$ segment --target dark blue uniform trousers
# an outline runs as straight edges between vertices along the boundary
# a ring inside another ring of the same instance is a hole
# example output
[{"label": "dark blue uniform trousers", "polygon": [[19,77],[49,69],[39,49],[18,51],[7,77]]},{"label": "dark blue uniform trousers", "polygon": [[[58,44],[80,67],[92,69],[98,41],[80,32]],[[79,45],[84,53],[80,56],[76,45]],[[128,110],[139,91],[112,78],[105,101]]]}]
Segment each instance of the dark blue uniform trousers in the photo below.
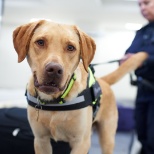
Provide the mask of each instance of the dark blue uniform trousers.
[{"label": "dark blue uniform trousers", "polygon": [[136,128],[137,133],[138,137],[138,140],[141,142],[142,146],[141,154],[154,154],[154,91],[150,90],[146,87],[142,85],[140,85],[138,91],[136,102],[135,114]]}]

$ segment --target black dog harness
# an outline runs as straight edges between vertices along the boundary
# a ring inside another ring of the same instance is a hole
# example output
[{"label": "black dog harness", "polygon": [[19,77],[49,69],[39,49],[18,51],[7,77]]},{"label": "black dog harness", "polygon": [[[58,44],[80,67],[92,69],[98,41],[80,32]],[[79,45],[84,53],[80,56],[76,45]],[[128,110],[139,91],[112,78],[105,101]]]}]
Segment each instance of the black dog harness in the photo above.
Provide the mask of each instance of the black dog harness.
[{"label": "black dog harness", "polygon": [[68,86],[62,95],[56,99],[51,101],[42,100],[37,96],[34,97],[29,94],[27,90],[26,92],[26,96],[28,104],[33,107],[37,109],[52,111],[62,111],[75,110],[83,108],[88,106],[92,106],[93,108],[93,113],[95,114],[98,109],[100,105],[100,101],[99,103],[102,94],[101,89],[93,74],[93,69],[89,69],[91,68],[87,69],[89,70],[87,84],[87,88],[80,93],[77,97],[70,101],[65,101],[65,98],[71,89],[76,79],[76,75],[74,74],[73,74]]}]

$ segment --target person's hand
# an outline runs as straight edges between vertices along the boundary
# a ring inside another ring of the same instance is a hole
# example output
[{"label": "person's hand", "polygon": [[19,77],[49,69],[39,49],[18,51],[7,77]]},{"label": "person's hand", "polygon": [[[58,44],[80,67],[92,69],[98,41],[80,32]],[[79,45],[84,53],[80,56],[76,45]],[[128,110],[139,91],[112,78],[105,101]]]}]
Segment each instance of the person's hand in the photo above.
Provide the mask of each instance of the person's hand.
[{"label": "person's hand", "polygon": [[129,54],[125,54],[121,59],[119,62],[119,66],[120,65],[123,63],[132,56],[135,54],[132,53],[127,53]]}]

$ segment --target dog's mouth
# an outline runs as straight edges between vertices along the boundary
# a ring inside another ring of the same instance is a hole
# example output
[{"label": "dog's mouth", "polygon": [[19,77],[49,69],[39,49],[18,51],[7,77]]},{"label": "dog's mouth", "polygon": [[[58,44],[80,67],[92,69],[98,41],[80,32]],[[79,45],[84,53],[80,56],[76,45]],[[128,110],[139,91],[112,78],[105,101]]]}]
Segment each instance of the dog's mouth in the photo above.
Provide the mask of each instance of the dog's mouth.
[{"label": "dog's mouth", "polygon": [[40,91],[48,94],[52,93],[56,93],[60,92],[64,90],[68,82],[68,79],[66,82],[64,85],[65,86],[60,87],[60,83],[59,82],[55,80],[56,81],[52,80],[54,81],[45,82],[41,84],[38,82],[36,75],[34,75],[34,86]]}]

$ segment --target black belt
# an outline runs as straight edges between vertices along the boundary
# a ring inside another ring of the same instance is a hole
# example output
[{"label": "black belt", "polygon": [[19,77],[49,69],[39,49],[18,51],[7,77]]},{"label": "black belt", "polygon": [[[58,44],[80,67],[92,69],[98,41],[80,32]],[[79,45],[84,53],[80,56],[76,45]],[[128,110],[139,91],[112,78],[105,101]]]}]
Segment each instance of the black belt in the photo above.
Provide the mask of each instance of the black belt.
[{"label": "black belt", "polygon": [[154,90],[154,82],[148,80],[141,77],[137,77],[136,81],[135,79],[134,81],[131,73],[130,74],[130,81],[131,85],[137,86],[139,83],[147,87],[152,90]]},{"label": "black belt", "polygon": [[154,90],[154,83],[151,82],[151,81],[141,78],[143,77],[138,77],[138,82],[152,90]]}]

